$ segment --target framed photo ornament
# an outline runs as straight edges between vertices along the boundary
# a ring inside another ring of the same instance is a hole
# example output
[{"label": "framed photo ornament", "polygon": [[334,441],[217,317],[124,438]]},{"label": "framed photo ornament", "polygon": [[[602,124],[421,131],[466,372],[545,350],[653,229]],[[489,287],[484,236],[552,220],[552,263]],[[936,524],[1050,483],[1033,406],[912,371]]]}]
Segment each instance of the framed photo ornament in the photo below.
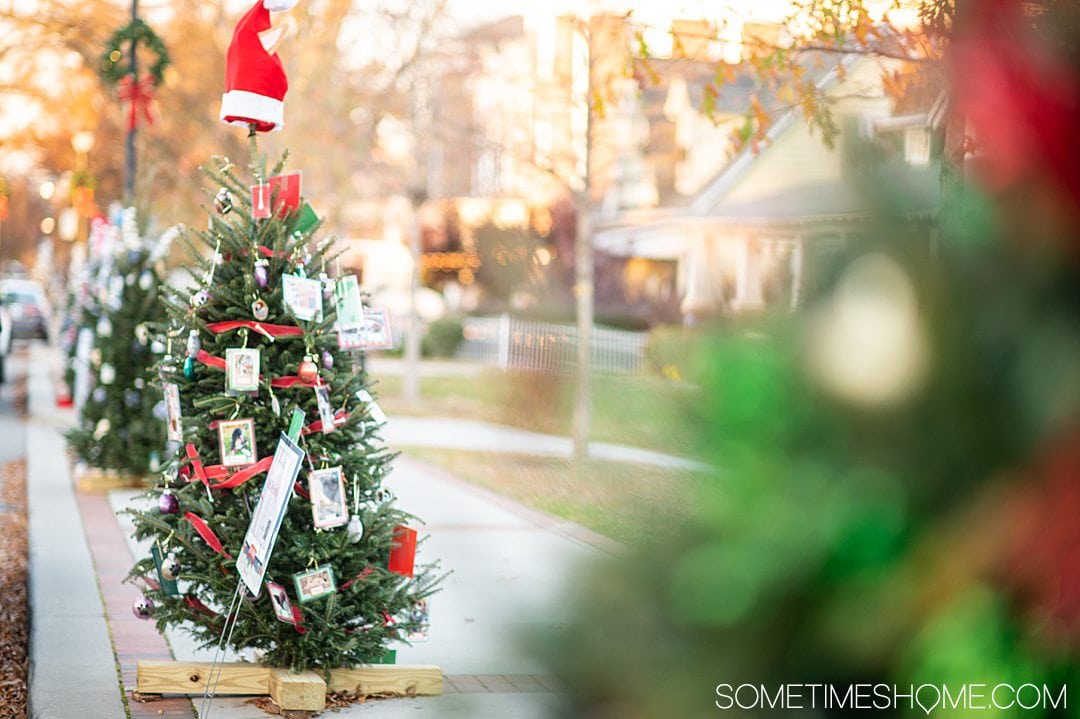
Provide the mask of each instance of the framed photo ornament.
[{"label": "framed photo ornament", "polygon": [[336,584],[332,565],[327,564],[319,566],[309,571],[293,575],[297,596],[300,603],[307,603],[336,592]]},{"label": "framed photo ornament", "polygon": [[228,391],[239,392],[257,392],[259,388],[260,360],[260,351],[256,349],[228,348],[226,352],[226,383]]},{"label": "framed photo ornament", "polygon": [[342,467],[311,471],[308,476],[314,526],[319,529],[327,529],[342,526],[349,522],[349,514],[345,498]]},{"label": "framed photo ornament", "polygon": [[181,419],[181,410],[178,386],[174,383],[166,383],[164,386],[164,398],[166,411],[167,427],[167,439],[171,441],[183,442],[183,437]]},{"label": "framed photo ornament", "polygon": [[322,286],[320,281],[316,279],[304,278],[289,274],[284,274],[282,278],[283,300],[297,319],[308,321],[314,320],[321,321],[322,317]]},{"label": "framed photo ornament", "polygon": [[257,455],[253,419],[247,418],[234,420],[220,420],[218,425],[220,457],[222,465],[226,467],[234,467],[251,465],[257,461]]},{"label": "framed photo ornament", "polygon": [[363,312],[363,321],[358,324],[350,325],[338,324],[338,344],[340,349],[393,349],[393,340],[389,318],[386,310],[365,308]]}]

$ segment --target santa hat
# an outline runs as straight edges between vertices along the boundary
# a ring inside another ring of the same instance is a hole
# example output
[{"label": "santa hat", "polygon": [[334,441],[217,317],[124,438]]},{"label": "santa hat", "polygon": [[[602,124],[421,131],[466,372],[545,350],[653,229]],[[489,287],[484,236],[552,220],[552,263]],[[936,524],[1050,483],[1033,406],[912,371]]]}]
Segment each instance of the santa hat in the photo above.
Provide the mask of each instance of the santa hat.
[{"label": "santa hat", "polygon": [[247,127],[253,124],[256,130],[263,132],[280,130],[284,123],[284,97],[289,86],[280,58],[265,49],[258,35],[271,28],[270,11],[279,12],[287,11],[296,5],[298,0],[256,0],[255,4],[241,19],[237,25],[227,53],[226,81],[219,118],[225,123]]}]

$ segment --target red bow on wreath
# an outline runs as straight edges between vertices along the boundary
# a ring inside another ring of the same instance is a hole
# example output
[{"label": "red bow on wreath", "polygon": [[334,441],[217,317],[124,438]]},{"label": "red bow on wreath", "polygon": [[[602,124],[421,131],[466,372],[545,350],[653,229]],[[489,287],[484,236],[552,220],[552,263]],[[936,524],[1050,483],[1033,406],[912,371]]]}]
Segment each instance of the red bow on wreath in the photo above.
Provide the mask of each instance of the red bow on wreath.
[{"label": "red bow on wreath", "polygon": [[133,75],[128,74],[117,83],[117,96],[119,100],[130,102],[128,129],[132,130],[136,129],[140,111],[149,126],[155,124],[151,106],[154,96],[155,83],[152,77],[148,75],[136,82]]}]

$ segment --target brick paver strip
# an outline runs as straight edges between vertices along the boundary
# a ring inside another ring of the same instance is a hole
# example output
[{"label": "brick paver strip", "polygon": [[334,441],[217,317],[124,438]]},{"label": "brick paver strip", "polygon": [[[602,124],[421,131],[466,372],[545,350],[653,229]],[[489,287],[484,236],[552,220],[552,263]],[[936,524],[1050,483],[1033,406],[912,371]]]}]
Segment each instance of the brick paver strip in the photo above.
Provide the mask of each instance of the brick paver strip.
[{"label": "brick paver strip", "polygon": [[139,620],[132,614],[131,606],[141,593],[135,586],[122,583],[133,561],[128,546],[104,494],[77,492],[76,497],[83,520],[90,550],[106,610],[106,617],[133,719],[192,719],[194,713],[191,701],[183,697],[174,697],[148,702],[134,701],[131,696],[136,684],[137,661],[143,659],[173,659],[171,651],[151,620]]}]

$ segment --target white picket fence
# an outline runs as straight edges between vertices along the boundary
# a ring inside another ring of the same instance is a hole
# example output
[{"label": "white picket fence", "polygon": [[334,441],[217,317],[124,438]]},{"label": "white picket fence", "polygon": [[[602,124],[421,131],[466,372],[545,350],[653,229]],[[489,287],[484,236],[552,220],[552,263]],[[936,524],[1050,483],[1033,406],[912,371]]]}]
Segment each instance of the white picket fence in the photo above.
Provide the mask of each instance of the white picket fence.
[{"label": "white picket fence", "polygon": [[[577,326],[522,320],[504,314],[496,317],[468,317],[464,323],[464,339],[457,352],[457,358],[500,366],[502,368],[565,374],[575,373],[577,362]],[[599,327],[593,327],[591,363],[594,370],[635,373],[644,371],[647,333],[625,331]]]}]

